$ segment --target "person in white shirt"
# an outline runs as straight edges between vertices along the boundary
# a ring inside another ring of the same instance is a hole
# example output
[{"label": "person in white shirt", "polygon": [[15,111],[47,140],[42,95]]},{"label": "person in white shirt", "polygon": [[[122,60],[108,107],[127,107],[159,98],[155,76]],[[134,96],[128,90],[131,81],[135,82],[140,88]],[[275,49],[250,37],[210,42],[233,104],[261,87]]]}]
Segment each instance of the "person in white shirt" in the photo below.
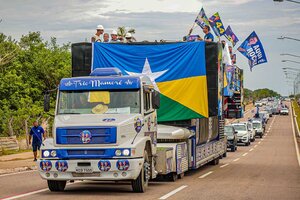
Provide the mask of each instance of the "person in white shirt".
[{"label": "person in white shirt", "polygon": [[111,41],[109,41],[113,43],[116,42],[120,42],[120,40],[118,38],[117,31],[113,30],[111,33]]},{"label": "person in white shirt", "polygon": [[91,42],[102,42],[103,38],[102,39],[102,35],[104,32],[104,27],[102,25],[98,25],[96,29],[97,31],[95,35],[91,38]]}]

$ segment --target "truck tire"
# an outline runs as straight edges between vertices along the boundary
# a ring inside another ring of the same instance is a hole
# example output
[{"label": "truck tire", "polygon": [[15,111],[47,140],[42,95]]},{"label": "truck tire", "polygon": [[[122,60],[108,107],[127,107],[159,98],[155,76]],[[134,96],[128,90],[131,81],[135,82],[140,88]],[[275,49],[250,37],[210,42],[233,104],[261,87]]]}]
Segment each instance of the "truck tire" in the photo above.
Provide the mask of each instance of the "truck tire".
[{"label": "truck tire", "polygon": [[51,180],[47,180],[49,190],[53,192],[59,192],[64,191],[66,185],[66,181],[61,181]]},{"label": "truck tire", "polygon": [[235,146],[231,146],[231,152],[235,152],[236,147]]},{"label": "truck tire", "polygon": [[223,157],[227,157],[227,150],[223,155]]},{"label": "truck tire", "polygon": [[264,135],[260,134],[260,138],[264,137],[262,136]]},{"label": "truck tire", "polygon": [[184,172],[180,174],[178,174],[178,177],[179,179],[183,179],[184,175]]},{"label": "truck tire", "polygon": [[211,165],[218,165],[219,163],[219,158],[217,158],[211,161]]},{"label": "truck tire", "polygon": [[150,175],[150,167],[148,154],[146,150],[144,152],[144,163],[139,175],[137,179],[131,181],[133,191],[137,193],[143,193],[145,192],[148,185],[148,183]]},{"label": "truck tire", "polygon": [[175,182],[178,178],[178,176],[176,172],[170,172],[172,173],[168,174],[168,179],[173,182]]}]

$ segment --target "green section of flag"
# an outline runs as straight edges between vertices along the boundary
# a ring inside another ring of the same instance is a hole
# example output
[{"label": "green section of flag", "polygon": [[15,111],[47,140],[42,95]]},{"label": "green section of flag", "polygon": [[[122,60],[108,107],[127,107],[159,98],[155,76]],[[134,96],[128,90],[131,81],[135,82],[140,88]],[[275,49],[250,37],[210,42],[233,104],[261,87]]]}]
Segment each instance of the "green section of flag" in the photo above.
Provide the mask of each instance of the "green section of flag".
[{"label": "green section of flag", "polygon": [[183,120],[199,118],[204,118],[203,116],[199,114],[177,102],[161,94],[160,95],[160,107],[157,112],[158,116],[158,122],[175,121],[179,120]]}]

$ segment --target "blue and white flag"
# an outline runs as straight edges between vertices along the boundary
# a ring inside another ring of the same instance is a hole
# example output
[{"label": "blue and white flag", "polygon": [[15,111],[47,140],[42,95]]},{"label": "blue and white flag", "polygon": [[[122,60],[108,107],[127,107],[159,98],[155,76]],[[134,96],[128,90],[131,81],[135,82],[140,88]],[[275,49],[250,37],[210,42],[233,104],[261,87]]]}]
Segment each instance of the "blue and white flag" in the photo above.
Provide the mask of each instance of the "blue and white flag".
[{"label": "blue and white flag", "polygon": [[220,18],[220,16],[218,12],[216,13],[212,16],[209,19],[209,23],[213,30],[216,36],[220,37],[221,36],[225,34],[225,29],[223,24]]},{"label": "blue and white flag", "polygon": [[205,25],[208,25],[209,27],[209,22],[207,17],[203,8],[202,8],[199,13],[196,19],[195,18],[195,23],[197,24],[203,29]]},{"label": "blue and white flag", "polygon": [[264,63],[268,62],[267,61],[266,55],[264,51],[263,46],[254,30],[248,37],[240,46],[237,50],[247,58],[249,59],[249,63],[250,69],[252,72],[252,68],[257,65]]},{"label": "blue and white flag", "polygon": [[239,40],[235,34],[233,32],[230,26],[228,26],[225,31],[225,32],[224,36],[226,37],[228,41],[232,43],[233,47],[234,47]]}]

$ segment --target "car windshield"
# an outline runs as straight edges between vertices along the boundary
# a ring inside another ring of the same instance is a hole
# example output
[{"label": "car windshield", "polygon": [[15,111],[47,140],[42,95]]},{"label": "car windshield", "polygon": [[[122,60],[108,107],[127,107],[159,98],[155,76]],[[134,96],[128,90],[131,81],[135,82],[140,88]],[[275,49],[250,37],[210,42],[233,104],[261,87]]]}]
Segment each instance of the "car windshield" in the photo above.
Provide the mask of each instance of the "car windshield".
[{"label": "car windshield", "polygon": [[236,124],[237,125],[233,125],[235,129],[235,130],[240,131],[246,131],[247,129],[246,130],[246,125],[242,125]]},{"label": "car windshield", "polygon": [[57,114],[128,114],[139,113],[141,112],[140,99],[140,94],[139,90],[113,90],[109,91],[60,91],[58,105]]},{"label": "car windshield", "polygon": [[225,135],[233,135],[233,131],[232,127],[228,126],[226,126],[225,125],[224,130]]},{"label": "car windshield", "polygon": [[255,122],[253,122],[253,128],[256,129],[260,129],[261,127],[261,123]]}]

